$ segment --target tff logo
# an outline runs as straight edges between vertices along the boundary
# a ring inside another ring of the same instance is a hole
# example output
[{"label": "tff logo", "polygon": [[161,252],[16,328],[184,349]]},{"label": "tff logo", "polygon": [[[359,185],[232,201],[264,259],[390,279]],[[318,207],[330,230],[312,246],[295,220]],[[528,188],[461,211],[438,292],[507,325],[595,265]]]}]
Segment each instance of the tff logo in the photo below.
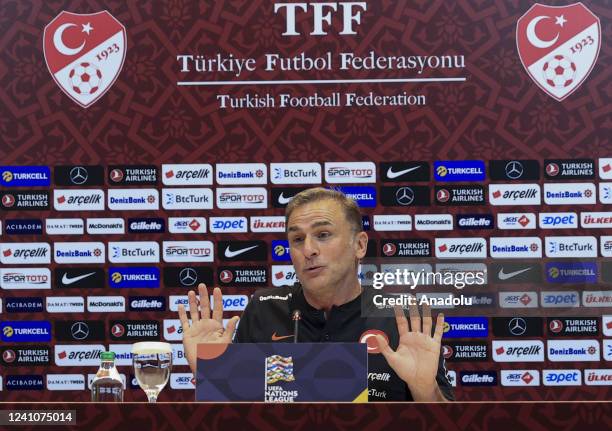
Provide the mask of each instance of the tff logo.
[{"label": "tff logo", "polygon": [[46,64],[53,78],[62,91],[83,108],[87,108],[105,94],[113,84],[121,71],[125,58],[127,41],[125,27],[107,11],[103,11],[91,14],[79,14],[63,11],[44,28],[43,49]]}]

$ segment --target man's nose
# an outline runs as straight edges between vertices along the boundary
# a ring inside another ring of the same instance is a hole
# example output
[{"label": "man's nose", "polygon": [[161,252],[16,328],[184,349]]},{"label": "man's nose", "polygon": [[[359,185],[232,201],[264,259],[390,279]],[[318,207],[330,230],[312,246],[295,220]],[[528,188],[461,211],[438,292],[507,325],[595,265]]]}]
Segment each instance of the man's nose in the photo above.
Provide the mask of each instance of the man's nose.
[{"label": "man's nose", "polygon": [[316,243],[311,236],[307,236],[304,241],[304,253],[307,258],[310,258],[315,256],[319,254],[318,248]]}]

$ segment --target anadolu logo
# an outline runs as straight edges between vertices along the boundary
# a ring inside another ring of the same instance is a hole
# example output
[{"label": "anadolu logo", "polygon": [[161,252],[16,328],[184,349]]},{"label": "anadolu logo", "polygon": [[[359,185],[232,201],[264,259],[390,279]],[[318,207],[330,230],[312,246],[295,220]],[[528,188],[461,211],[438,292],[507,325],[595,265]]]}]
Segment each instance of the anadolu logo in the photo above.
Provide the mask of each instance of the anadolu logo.
[{"label": "anadolu logo", "polygon": [[601,31],[599,19],[581,3],[575,3],[570,5],[558,7],[539,4],[534,5],[517,21],[516,39],[520,59],[528,74],[541,89],[558,101],[562,101],[578,88],[589,75],[597,59],[601,43]]},{"label": "anadolu logo", "polygon": [[63,11],[45,27],[43,37],[43,51],[47,66],[53,78],[63,92],[85,109],[95,102],[110,89],[121,71],[125,57],[127,44],[125,27],[107,11],[103,11],[91,14],[79,14]]}]

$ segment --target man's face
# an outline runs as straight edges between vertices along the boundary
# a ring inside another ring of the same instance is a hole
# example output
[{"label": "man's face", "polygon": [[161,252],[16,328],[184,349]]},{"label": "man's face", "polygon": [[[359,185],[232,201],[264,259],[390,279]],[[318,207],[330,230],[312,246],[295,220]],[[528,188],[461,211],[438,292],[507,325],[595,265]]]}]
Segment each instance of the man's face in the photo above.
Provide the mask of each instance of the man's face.
[{"label": "man's face", "polygon": [[350,225],[340,204],[330,199],[325,199],[296,208],[292,213],[288,221],[288,238],[292,261],[298,278],[306,290],[315,293],[320,290],[339,287],[340,283],[355,282],[357,275],[356,260],[362,258],[365,254],[367,243],[367,235],[363,232],[356,233]]}]

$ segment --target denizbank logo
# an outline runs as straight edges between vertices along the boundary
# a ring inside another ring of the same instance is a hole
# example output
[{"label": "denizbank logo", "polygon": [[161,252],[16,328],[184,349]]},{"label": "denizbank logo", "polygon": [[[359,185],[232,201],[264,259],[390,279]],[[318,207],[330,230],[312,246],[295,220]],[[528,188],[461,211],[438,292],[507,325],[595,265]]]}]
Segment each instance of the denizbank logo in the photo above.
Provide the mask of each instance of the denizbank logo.
[{"label": "denizbank logo", "polygon": [[48,187],[50,184],[50,180],[51,176],[49,167],[45,166],[0,166],[0,185],[4,187]]},{"label": "denizbank logo", "polygon": [[48,321],[4,321],[0,323],[0,339],[4,342],[47,342],[51,341],[51,323]]},{"label": "denizbank logo", "polygon": [[56,242],[54,245],[54,258],[55,262],[60,264],[79,263],[105,263],[105,245],[101,242]]},{"label": "denizbank logo", "polygon": [[483,181],[485,178],[485,165],[483,161],[475,160],[467,160],[463,161],[438,161],[434,162],[434,170],[435,180],[440,182],[479,181]]},{"label": "denizbank logo", "polygon": [[108,189],[107,200],[108,208],[112,210],[123,210],[127,211],[132,210],[159,210],[159,193],[156,189],[136,188],[129,189]]},{"label": "denizbank logo", "polygon": [[241,164],[216,164],[216,180],[219,185],[242,185],[267,184],[267,166],[263,163],[245,163]]},{"label": "denizbank logo", "polygon": [[547,282],[552,283],[597,283],[598,274],[596,262],[548,262],[546,265],[546,274]]},{"label": "denizbank logo", "polygon": [[112,288],[158,288],[160,285],[160,272],[158,268],[154,267],[109,267],[109,286]]}]

